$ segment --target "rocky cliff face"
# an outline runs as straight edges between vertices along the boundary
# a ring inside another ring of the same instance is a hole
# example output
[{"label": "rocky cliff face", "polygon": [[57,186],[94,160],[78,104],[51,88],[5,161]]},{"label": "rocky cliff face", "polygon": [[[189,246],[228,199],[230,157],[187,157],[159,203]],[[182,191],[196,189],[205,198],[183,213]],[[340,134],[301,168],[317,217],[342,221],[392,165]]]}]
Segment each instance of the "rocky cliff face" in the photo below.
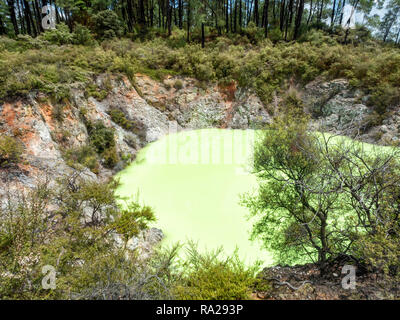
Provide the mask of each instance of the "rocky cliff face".
[{"label": "rocky cliff face", "polygon": [[[33,186],[38,178],[46,176],[56,177],[72,170],[62,156],[66,149],[86,145],[89,139],[88,131],[82,116],[83,110],[86,117],[92,121],[101,120],[108,127],[115,128],[116,146],[118,154],[135,155],[139,149],[173,130],[208,128],[212,127],[242,129],[257,128],[272,120],[266,108],[255,94],[233,84],[226,86],[211,85],[204,89],[194,78],[170,77],[162,81],[156,81],[143,74],[137,74],[134,86],[125,77],[114,77],[109,85],[113,89],[104,100],[99,101],[91,97],[85,98],[85,89],[78,84],[72,90],[72,98],[70,103],[62,105],[62,119],[60,120],[60,105],[51,103],[43,94],[32,93],[24,99],[10,101],[0,105],[0,134],[18,138],[24,145],[23,161],[16,166],[0,169],[0,198],[10,189]],[[312,126],[316,129],[352,136],[358,135],[361,140],[377,143],[390,143],[398,140],[400,136],[400,109],[396,109],[384,120],[383,125],[367,130],[364,127],[372,110],[366,106],[367,97],[363,96],[362,91],[352,90],[346,80],[338,79],[330,81],[317,80],[309,84],[302,90],[301,95],[307,110],[313,117]],[[133,130],[127,130],[111,120],[110,110],[120,110],[128,120],[135,124]],[[119,163],[113,170],[102,166],[97,175],[87,169],[82,173],[92,179],[105,179],[121,168],[123,163]],[[97,86],[102,86],[109,79],[101,75],[96,78]]]},{"label": "rocky cliff face", "polygon": [[[23,145],[22,161],[15,165],[0,168],[0,206],[6,204],[2,200],[16,192],[32,188],[45,178],[54,184],[57,177],[72,173],[73,169],[65,156],[65,151],[85,146],[89,141],[88,121],[95,123],[98,119],[107,127],[114,129],[117,153],[134,157],[138,150],[147,144],[158,139],[172,131],[213,127],[230,128],[255,128],[268,122],[270,118],[256,95],[239,89],[234,86],[224,88],[216,86],[205,89],[198,87],[194,79],[167,79],[163,82],[157,82],[144,75],[137,74],[135,88],[127,78],[115,78],[111,80],[111,91],[103,101],[85,97],[85,89],[78,84],[71,90],[72,96],[68,104],[53,103],[42,93],[32,93],[23,99],[9,101],[0,105],[0,134],[13,137],[20,141]],[[138,237],[133,237],[128,243],[128,250],[140,250],[142,258],[148,256],[154,244],[163,238],[162,231],[155,228],[142,231]],[[83,169],[82,175],[87,179],[104,181],[125,165],[121,161],[111,170],[102,162],[96,174],[87,168]],[[112,110],[117,110],[133,127],[125,128],[123,123],[117,124],[112,119]],[[102,86],[108,79],[101,75],[96,78],[97,86]],[[113,234],[117,246],[123,241],[118,234]]]},{"label": "rocky cliff face", "polygon": [[365,95],[362,91],[352,89],[346,79],[337,79],[332,81],[317,80],[310,83],[303,89],[303,98],[307,111],[312,115],[313,119],[312,124],[313,128],[321,131],[335,133],[358,139],[365,142],[386,145],[397,143],[400,138],[400,106],[393,107],[381,125],[370,125],[371,121],[377,116],[373,114],[373,108],[367,106],[369,96]]},{"label": "rocky cliff face", "polygon": [[[135,155],[139,149],[148,143],[156,140],[174,130],[216,127],[225,128],[255,128],[271,120],[257,96],[250,92],[232,86],[226,87],[213,86],[205,89],[199,87],[196,80],[187,78],[170,78],[161,82],[155,81],[144,75],[137,74],[135,87],[125,78],[114,77],[111,81],[112,90],[104,100],[98,101],[92,97],[86,98],[84,88],[78,85],[71,90],[72,94],[71,102],[61,105],[52,103],[41,93],[31,93],[27,98],[5,102],[0,107],[0,134],[18,138],[24,144],[23,160],[18,165],[0,169],[0,199],[7,191],[35,185],[38,179],[49,176],[53,179],[72,170],[63,157],[65,150],[87,144],[89,139],[88,130],[83,120],[82,113],[91,121],[101,120],[107,127],[115,128],[116,146],[118,154]],[[82,173],[91,179],[106,179],[123,166],[120,162],[113,170],[102,165],[97,175],[87,169]],[[133,130],[127,130],[111,120],[110,110],[120,110],[128,120],[135,124]],[[100,86],[106,79],[101,75],[95,80]]]}]

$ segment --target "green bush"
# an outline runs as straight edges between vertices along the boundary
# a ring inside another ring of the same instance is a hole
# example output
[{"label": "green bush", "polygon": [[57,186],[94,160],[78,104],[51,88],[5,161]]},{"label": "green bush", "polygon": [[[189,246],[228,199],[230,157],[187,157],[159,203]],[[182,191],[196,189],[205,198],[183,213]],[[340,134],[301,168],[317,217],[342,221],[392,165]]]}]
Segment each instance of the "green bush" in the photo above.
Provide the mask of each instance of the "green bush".
[{"label": "green bush", "polygon": [[1,134],[0,137],[0,167],[4,167],[9,165],[18,163],[20,161],[22,153],[22,147],[21,143],[14,138]]},{"label": "green bush", "polygon": [[[62,122],[63,122],[65,116],[64,113],[64,105],[58,104],[56,104],[53,109],[52,116],[54,119],[61,123]],[[57,97],[60,98],[60,97],[61,96]]]},{"label": "green bush", "polygon": [[148,224],[156,220],[154,212],[152,208],[148,206],[141,206],[136,202],[132,202],[127,204],[125,208],[121,209],[113,224],[118,234],[122,235],[126,243],[130,238],[138,235],[141,230],[148,228]]},{"label": "green bush", "polygon": [[[129,201],[127,207],[122,212],[117,203],[118,198],[115,193],[118,183],[114,182],[87,182],[78,174],[74,173],[58,180],[56,184],[50,186],[48,182],[41,183],[28,192],[14,192],[0,207],[0,295],[0,299],[84,299],[86,295],[95,295],[97,286],[104,281],[129,285],[134,292],[138,292],[142,284],[143,296],[150,293],[157,281],[143,287],[144,277],[151,272],[162,278],[168,269],[160,270],[161,266],[169,268],[165,262],[155,269],[157,260],[148,265],[133,255],[130,259],[126,259],[126,249],[116,246],[111,234],[119,226],[123,236],[135,234],[147,227],[147,223],[153,219],[152,210]],[[41,283],[43,278],[42,269],[44,265],[52,265],[57,271],[56,289],[44,290]],[[100,297],[110,293],[111,287],[103,287]],[[157,298],[167,297],[165,293],[161,290]],[[159,262],[167,260],[157,255]],[[141,299],[138,294],[135,299]]]},{"label": "green bush", "polygon": [[247,37],[250,41],[251,43],[256,44],[264,39],[264,31],[262,28],[258,28],[252,20],[248,25],[247,28],[243,29],[242,31]]},{"label": "green bush", "polygon": [[80,24],[76,24],[74,29],[73,36],[73,43],[76,44],[86,45],[90,45],[94,43],[94,40],[90,30],[86,27]]},{"label": "green bush", "polygon": [[88,122],[87,126],[89,137],[90,144],[93,146],[98,154],[102,154],[104,152],[108,149],[113,148],[115,145],[114,130],[111,128],[107,128],[102,121],[99,120],[94,123]]},{"label": "green bush", "polygon": [[[322,274],[329,272],[326,268],[330,261],[341,255],[351,254],[361,261],[367,261],[380,270],[385,266],[395,265],[400,253],[395,249],[399,242],[400,237],[397,213],[400,200],[400,190],[399,186],[400,172],[399,149],[379,147],[360,143],[347,138],[312,132],[309,130],[307,117],[300,115],[296,108],[283,111],[267,129],[261,132],[254,153],[253,171],[259,179],[259,188],[256,194],[247,194],[243,199],[243,204],[249,208],[251,216],[255,217],[252,236],[262,240],[266,248],[273,252],[277,263],[286,264],[297,264],[311,262],[316,262]],[[373,252],[374,242],[377,246],[376,257]],[[293,94],[288,95],[292,101]]]},{"label": "green bush", "polygon": [[394,107],[400,105],[400,89],[392,86],[386,83],[376,88],[374,88],[369,100],[368,99],[368,104],[373,107],[375,112],[381,115],[385,114],[389,109],[389,108]]},{"label": "green bush", "polygon": [[105,166],[109,168],[113,168],[119,161],[119,157],[115,146],[113,147],[111,147],[105,150],[103,154],[104,162]]},{"label": "green bush", "polygon": [[400,280],[400,231],[398,225],[393,225],[390,234],[387,234],[387,228],[381,228],[373,235],[361,235],[355,242],[352,253],[363,260],[370,269],[369,271],[380,270],[391,282],[395,280]]},{"label": "green bush", "polygon": [[102,39],[108,39],[121,36],[123,31],[122,27],[122,23],[115,12],[110,10],[106,10],[98,12],[94,17],[93,15],[94,30],[98,37]]},{"label": "green bush", "polygon": [[179,90],[183,88],[183,82],[180,80],[176,80],[174,83],[174,88],[177,90]]},{"label": "green bush", "polygon": [[114,134],[114,129],[106,127],[103,122],[99,120],[93,123],[89,121],[85,120],[87,126],[89,137],[89,142],[90,146],[94,149],[97,154],[104,159],[104,165],[109,168],[113,168],[120,160],[117,152]]},{"label": "green bush", "polygon": [[269,31],[269,35],[268,35],[270,40],[275,43],[276,42],[281,41],[283,37],[282,32],[281,32],[279,27],[277,27],[270,30]]},{"label": "green bush", "polygon": [[200,253],[196,245],[189,243],[188,256],[183,265],[184,272],[180,281],[174,290],[174,294],[177,299],[188,300],[200,300],[204,299],[215,300],[237,300],[250,299],[251,288],[256,284],[255,276],[259,266],[246,267],[244,263],[240,260],[236,252],[230,257],[224,258],[222,249],[206,253]]},{"label": "green bush", "polygon": [[47,31],[42,34],[43,39],[53,44],[61,45],[73,43],[73,34],[71,34],[69,29],[67,25],[64,23],[58,23],[55,29],[45,30]]},{"label": "green bush", "polygon": [[89,145],[85,145],[80,147],[68,149],[64,154],[64,158],[67,164],[72,167],[77,168],[76,164],[78,163],[83,166],[89,168],[93,173],[98,173],[99,166],[96,152],[93,147]]},{"label": "green bush", "polygon": [[[144,259],[137,252],[128,250],[125,245],[117,246],[112,235],[117,234],[121,236],[125,244],[132,236],[136,236],[155,219],[153,210],[149,207],[140,205],[137,201],[128,201],[123,205],[118,205],[117,201],[121,199],[115,193],[118,186],[117,181],[103,182],[86,182],[77,172],[58,179],[56,185],[51,185],[47,182],[41,183],[28,192],[15,192],[0,208],[0,285],[0,299],[189,299],[248,299],[255,282],[256,267],[246,268],[236,255],[230,258],[220,257],[221,251],[201,255],[191,243],[190,256],[186,259],[177,259],[179,246],[175,245],[170,250],[155,248],[151,256]],[[57,270],[56,289],[46,290],[42,288],[42,268],[45,264],[53,266]]]},{"label": "green bush", "polygon": [[135,123],[127,118],[123,112],[119,109],[115,108],[111,108],[113,109],[110,109],[109,113],[113,122],[114,122],[126,130],[131,131],[134,129],[135,125]]}]

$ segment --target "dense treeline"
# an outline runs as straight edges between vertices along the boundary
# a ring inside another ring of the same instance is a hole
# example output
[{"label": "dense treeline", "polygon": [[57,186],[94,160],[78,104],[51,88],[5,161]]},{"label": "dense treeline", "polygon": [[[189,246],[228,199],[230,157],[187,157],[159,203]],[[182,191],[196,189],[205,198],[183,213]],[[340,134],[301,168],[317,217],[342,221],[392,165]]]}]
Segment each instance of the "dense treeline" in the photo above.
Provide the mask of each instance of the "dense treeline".
[{"label": "dense treeline", "polygon": [[[105,32],[105,28],[118,29],[126,35],[133,34],[145,35],[151,30],[157,29],[165,34],[170,35],[172,28],[184,29],[187,34],[187,40],[190,41],[192,32],[205,33],[205,29],[218,35],[226,33],[240,33],[245,28],[256,27],[263,31],[265,37],[271,34],[272,38],[289,40],[297,38],[309,28],[325,29],[332,31],[339,27],[344,27],[347,31],[357,13],[363,17],[363,26],[375,32],[379,38],[385,41],[399,42],[400,28],[400,0],[390,0],[375,2],[371,0],[188,0],[96,0],[92,1],[72,0],[0,0],[0,34],[7,34],[11,36],[22,34],[37,36],[44,31],[42,20],[46,14],[41,11],[44,6],[49,6],[54,12],[53,16],[57,23],[63,22],[68,25],[71,31],[79,24],[95,29],[96,21],[102,20],[104,29],[100,31],[101,36],[112,36],[112,32]],[[382,16],[377,15],[375,9],[383,9]]]}]

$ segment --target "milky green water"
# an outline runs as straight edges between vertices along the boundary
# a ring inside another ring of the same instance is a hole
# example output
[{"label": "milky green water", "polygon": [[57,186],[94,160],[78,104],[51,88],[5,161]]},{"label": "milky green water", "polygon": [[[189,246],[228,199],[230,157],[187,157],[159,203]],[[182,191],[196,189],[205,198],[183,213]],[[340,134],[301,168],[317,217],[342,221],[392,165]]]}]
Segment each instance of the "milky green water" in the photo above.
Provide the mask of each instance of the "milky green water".
[{"label": "milky green water", "polygon": [[200,250],[216,249],[222,246],[226,254],[231,254],[237,247],[239,256],[249,264],[257,260],[262,260],[264,266],[272,263],[271,255],[257,243],[249,240],[252,222],[247,219],[248,211],[239,204],[240,194],[253,191],[257,188],[256,178],[249,173],[255,136],[255,132],[251,130],[204,129],[204,130],[187,131],[169,135],[149,145],[140,151],[135,162],[119,174],[121,185],[118,191],[119,195],[129,197],[138,198],[141,203],[153,207],[158,220],[152,225],[163,230],[165,237],[162,244],[167,246],[179,242],[183,243],[189,240],[197,241]]}]

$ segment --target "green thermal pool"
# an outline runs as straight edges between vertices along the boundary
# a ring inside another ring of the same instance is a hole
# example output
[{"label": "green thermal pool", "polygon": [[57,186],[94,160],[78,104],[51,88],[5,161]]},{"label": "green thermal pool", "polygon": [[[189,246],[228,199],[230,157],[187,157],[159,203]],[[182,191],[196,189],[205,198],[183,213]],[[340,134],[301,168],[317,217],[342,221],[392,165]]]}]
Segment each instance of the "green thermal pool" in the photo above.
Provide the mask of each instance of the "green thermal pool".
[{"label": "green thermal pool", "polygon": [[243,130],[203,129],[205,130],[185,131],[170,135],[150,144],[140,151],[135,162],[119,174],[121,185],[118,191],[119,195],[134,199],[138,198],[140,203],[153,207],[158,221],[152,225],[162,229],[165,235],[163,245],[171,245],[177,242],[184,243],[190,240],[198,242],[200,250],[216,249],[222,246],[226,254],[230,254],[237,248],[240,257],[249,263],[262,259],[264,265],[272,262],[271,255],[258,243],[249,240],[252,222],[248,220],[248,210],[239,204],[241,194],[253,191],[257,188],[256,178],[249,173],[255,136],[255,131]]}]

